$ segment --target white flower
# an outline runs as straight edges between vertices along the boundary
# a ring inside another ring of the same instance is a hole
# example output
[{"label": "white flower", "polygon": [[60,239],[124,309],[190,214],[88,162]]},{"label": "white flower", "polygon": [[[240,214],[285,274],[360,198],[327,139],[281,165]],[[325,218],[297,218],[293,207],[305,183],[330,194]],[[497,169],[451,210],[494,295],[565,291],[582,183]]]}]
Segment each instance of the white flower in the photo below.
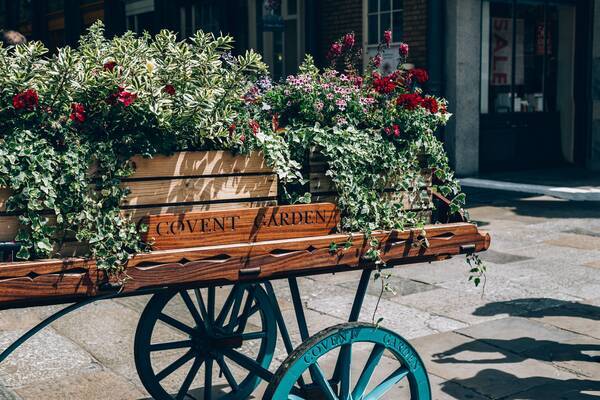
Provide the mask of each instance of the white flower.
[{"label": "white flower", "polygon": [[150,60],[149,59],[146,63],[146,68],[149,75],[152,75],[155,69],[156,69],[156,65],[154,61]]}]

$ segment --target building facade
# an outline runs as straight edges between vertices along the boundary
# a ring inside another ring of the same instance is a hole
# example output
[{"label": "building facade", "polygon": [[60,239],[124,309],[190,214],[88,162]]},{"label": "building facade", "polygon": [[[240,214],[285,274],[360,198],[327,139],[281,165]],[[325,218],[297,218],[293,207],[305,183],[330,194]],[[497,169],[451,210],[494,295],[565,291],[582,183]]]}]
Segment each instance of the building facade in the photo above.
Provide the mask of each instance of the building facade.
[{"label": "building facade", "polygon": [[[279,78],[294,73],[307,53],[313,54],[318,64],[325,65],[329,44],[347,32],[353,31],[362,45],[365,60],[373,53],[385,30],[393,31],[393,50],[403,41],[411,45],[410,61],[416,66],[428,68],[430,77],[428,90],[448,98],[454,117],[442,133],[452,163],[461,177],[491,171],[571,165],[600,170],[600,0],[245,0],[0,0],[0,28],[19,30],[30,38],[44,41],[51,50],[66,44],[76,44],[80,34],[95,20],[103,18],[109,36],[127,30],[156,32],[164,27],[176,31],[184,39],[199,29],[232,34],[236,38],[238,50],[253,48],[261,52],[274,77]],[[398,53],[390,51],[383,66],[395,67]]]}]

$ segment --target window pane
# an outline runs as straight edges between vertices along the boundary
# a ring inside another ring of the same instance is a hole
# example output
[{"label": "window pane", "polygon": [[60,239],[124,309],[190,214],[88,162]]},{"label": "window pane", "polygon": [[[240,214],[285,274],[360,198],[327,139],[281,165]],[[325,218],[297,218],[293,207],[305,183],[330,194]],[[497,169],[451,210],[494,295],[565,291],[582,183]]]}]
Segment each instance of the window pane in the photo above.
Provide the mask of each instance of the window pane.
[{"label": "window pane", "polygon": [[288,0],[287,9],[288,16],[289,15],[296,15],[297,13],[297,1],[295,0]]},{"label": "window pane", "polygon": [[398,42],[402,41],[403,19],[403,17],[402,12],[394,12],[393,17],[392,42]]},{"label": "window pane", "polygon": [[370,15],[368,18],[368,43],[371,44],[377,44],[378,42],[378,16],[379,15],[375,14],[374,15]]},{"label": "window pane", "polygon": [[492,112],[508,112],[512,111],[511,101],[512,61],[513,28],[512,15],[512,7],[510,4],[490,3],[490,9],[489,32],[490,63],[489,82],[489,110]]},{"label": "window pane", "polygon": [[393,0],[393,7],[395,10],[404,8],[403,7],[403,1],[401,0]]},{"label": "window pane", "polygon": [[391,13],[383,13],[381,14],[380,27],[380,37],[383,37],[383,32],[387,30],[391,30],[392,27],[391,22]]},{"label": "window pane", "polygon": [[368,11],[369,13],[378,12],[378,0],[369,0],[368,5]]},{"label": "window pane", "polygon": [[390,9],[391,4],[391,0],[380,0],[380,11],[389,11]]}]

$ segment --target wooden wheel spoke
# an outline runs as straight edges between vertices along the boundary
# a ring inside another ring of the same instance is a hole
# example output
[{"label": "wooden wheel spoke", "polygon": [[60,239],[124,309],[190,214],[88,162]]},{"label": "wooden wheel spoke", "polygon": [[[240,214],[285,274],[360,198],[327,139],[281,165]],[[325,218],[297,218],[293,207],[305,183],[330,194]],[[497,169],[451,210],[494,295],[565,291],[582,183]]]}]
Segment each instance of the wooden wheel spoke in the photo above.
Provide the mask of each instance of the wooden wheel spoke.
[{"label": "wooden wheel spoke", "polygon": [[352,347],[350,343],[341,347],[338,361],[340,362],[341,373],[340,380],[340,392],[339,390],[341,400],[351,400],[350,392],[351,378],[351,369],[352,351]]},{"label": "wooden wheel spoke", "polygon": [[357,400],[361,399],[372,377],[373,373],[381,358],[385,350],[385,346],[381,345],[375,345],[368,358],[365,365],[363,370],[356,384],[352,393],[352,399]]},{"label": "wooden wheel spoke", "polygon": [[163,313],[158,314],[158,319],[167,324],[177,329],[182,332],[186,333],[190,335],[194,335],[195,333],[194,329],[183,323]]},{"label": "wooden wheel spoke", "polygon": [[254,332],[246,333],[241,335],[241,339],[244,341],[249,341],[266,338],[266,334],[265,330],[260,332]]},{"label": "wooden wheel spoke", "polygon": [[239,386],[236,380],[227,364],[222,356],[221,357],[216,359],[216,361],[225,377],[228,383],[231,387],[233,391],[237,391],[239,387]]},{"label": "wooden wheel spoke", "polygon": [[198,311],[191,298],[186,290],[184,290],[179,292],[182,298],[194,320],[198,328],[199,327],[204,328],[204,323]]},{"label": "wooden wheel spoke", "polygon": [[239,285],[234,285],[232,289],[228,295],[218,316],[215,322],[215,326],[222,326],[230,310],[233,303],[238,297]]},{"label": "wooden wheel spoke", "polygon": [[239,317],[239,312],[244,295],[244,291],[242,290],[241,292],[235,299],[232,307],[231,314],[229,321],[226,328],[226,332],[230,333],[233,332],[233,331],[235,327],[238,323]]},{"label": "wooden wheel spoke", "polygon": [[364,397],[364,400],[377,400],[381,398],[386,393],[395,385],[406,376],[409,374],[409,370],[406,367],[402,366],[395,371],[391,374],[381,383],[372,390],[368,395]]},{"label": "wooden wheel spoke", "polygon": [[191,349],[189,351],[171,364],[162,370],[160,373],[156,374],[156,380],[160,382],[161,381],[178,369],[194,357],[194,353]]},{"label": "wooden wheel spoke", "polygon": [[201,316],[204,321],[208,320],[207,319],[207,312],[203,297],[200,291],[201,290],[197,288],[195,289],[194,290],[195,296],[198,303]]},{"label": "wooden wheel spoke", "polygon": [[214,325],[215,317],[215,288],[214,286],[210,286],[209,288],[208,286],[208,295],[207,314],[207,318],[206,322],[209,324],[207,325],[212,327],[213,323]]},{"label": "wooden wheel spoke", "polygon": [[310,366],[311,375],[315,381],[313,382],[316,384],[322,389],[326,399],[329,400],[339,400],[334,391],[332,387],[318,363],[319,362],[314,362],[316,363]]},{"label": "wooden wheel spoke", "polygon": [[155,344],[151,344],[149,348],[151,352],[171,350],[175,349],[188,348],[192,346],[192,341],[190,340],[185,340],[181,341],[169,342]]},{"label": "wooden wheel spoke", "polygon": [[212,372],[213,360],[209,358],[209,359],[206,360],[205,367],[205,373],[204,400],[211,400],[212,398]]},{"label": "wooden wheel spoke", "polygon": [[[236,323],[238,327],[237,333],[242,333],[245,329],[248,320],[251,315],[258,311],[258,307],[256,307],[256,311],[252,312],[252,305],[255,299],[254,296],[255,286],[251,286],[248,291],[248,295],[240,318],[238,319]],[[234,325],[232,328],[236,327]]]},{"label": "wooden wheel spoke", "polygon": [[260,377],[269,383],[273,378],[273,374],[254,360],[247,356],[231,349],[224,349],[223,354],[237,364]]},{"label": "wooden wheel spoke", "polygon": [[305,400],[304,398],[293,394],[289,394],[291,395],[288,395],[288,400]]},{"label": "wooden wheel spoke", "polygon": [[183,400],[187,394],[191,385],[201,366],[205,359],[197,357],[194,362],[189,371],[176,397],[176,400]]}]

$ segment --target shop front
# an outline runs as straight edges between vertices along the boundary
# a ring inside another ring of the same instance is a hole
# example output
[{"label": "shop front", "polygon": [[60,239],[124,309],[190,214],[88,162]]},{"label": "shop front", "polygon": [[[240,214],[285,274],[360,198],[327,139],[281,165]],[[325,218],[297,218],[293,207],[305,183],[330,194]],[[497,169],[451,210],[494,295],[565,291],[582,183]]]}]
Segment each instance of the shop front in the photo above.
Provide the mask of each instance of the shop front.
[{"label": "shop front", "polygon": [[479,166],[482,172],[555,166],[584,163],[587,127],[581,125],[587,120],[589,99],[586,82],[589,82],[589,33],[591,29],[589,6],[587,2],[559,1],[486,0],[482,2],[481,19],[481,53]]}]

